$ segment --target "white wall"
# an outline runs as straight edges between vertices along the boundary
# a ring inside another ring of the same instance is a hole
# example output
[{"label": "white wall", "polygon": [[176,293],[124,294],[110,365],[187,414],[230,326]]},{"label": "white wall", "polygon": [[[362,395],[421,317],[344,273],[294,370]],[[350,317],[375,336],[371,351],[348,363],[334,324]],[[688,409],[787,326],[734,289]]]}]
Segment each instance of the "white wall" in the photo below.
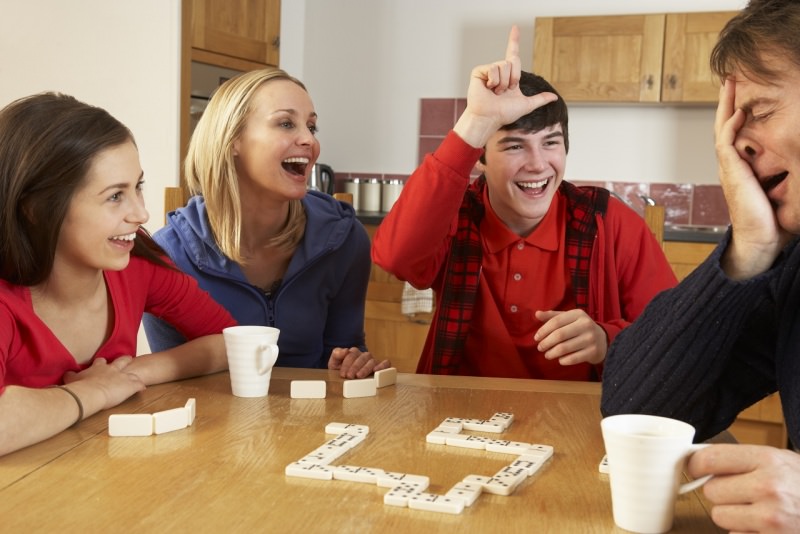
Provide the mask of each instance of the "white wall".
[{"label": "white wall", "polygon": [[[104,108],[130,128],[136,139],[145,176],[145,201],[150,213],[149,230],[154,231],[163,225],[163,190],[165,186],[177,184],[179,167],[180,9],[180,0],[0,0],[0,106],[26,95],[49,90],[64,92],[88,103]],[[150,352],[141,328],[139,334],[139,354]]]},{"label": "white wall", "polygon": [[147,228],[153,231],[163,225],[163,187],[177,183],[179,164],[180,0],[0,0],[0,107],[20,97],[47,90],[64,92],[88,103],[104,108],[130,128],[136,139],[145,176],[145,201],[151,216]]},{"label": "white wall", "polygon": [[[420,98],[464,97],[471,67],[503,58],[508,29],[513,24],[520,25],[523,68],[532,69],[533,23],[536,16],[596,15],[652,12],[719,11],[741,9],[746,0],[651,0],[643,3],[626,0],[504,0],[493,2],[480,0],[288,0],[283,2],[281,64],[286,70],[304,80],[309,89],[320,117],[321,160],[332,165],[334,169],[409,174],[416,166]],[[713,154],[713,106],[698,108],[634,105],[595,106],[574,104],[570,106],[571,149],[566,177],[579,180],[716,183],[716,166]]]}]

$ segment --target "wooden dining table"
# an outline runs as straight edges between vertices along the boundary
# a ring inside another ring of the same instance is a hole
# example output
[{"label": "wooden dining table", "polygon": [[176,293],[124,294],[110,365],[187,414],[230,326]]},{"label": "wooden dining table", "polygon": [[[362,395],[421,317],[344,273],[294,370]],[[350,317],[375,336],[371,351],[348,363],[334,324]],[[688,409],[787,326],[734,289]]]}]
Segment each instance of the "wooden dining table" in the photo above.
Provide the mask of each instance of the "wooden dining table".
[{"label": "wooden dining table", "polygon": [[[151,387],[113,409],[98,413],[51,439],[0,458],[0,532],[404,532],[526,532],[561,533],[624,532],[613,523],[608,477],[597,470],[605,451],[600,430],[599,384],[570,382],[399,374],[395,385],[378,389],[375,397],[343,398],[342,381],[334,371],[274,368],[267,398],[233,397],[227,372]],[[513,423],[501,435],[502,439],[553,446],[554,453],[544,466],[507,496],[484,493],[458,515],[384,505],[385,486],[339,480],[316,480],[286,476],[285,468],[335,436],[325,433],[326,424],[337,422],[369,426],[367,438],[338,459],[337,463],[430,477],[428,492],[442,494],[468,475],[492,475],[514,460],[508,454],[428,443],[425,436],[447,418],[487,419],[497,412],[513,413]],[[144,437],[109,437],[108,416],[115,413],[152,413],[184,406],[189,398],[196,399],[196,419],[186,429]],[[720,532],[710,520],[708,505],[694,492],[678,497],[673,533]],[[289,386],[293,380],[326,380],[327,394],[325,399],[291,399]]]}]

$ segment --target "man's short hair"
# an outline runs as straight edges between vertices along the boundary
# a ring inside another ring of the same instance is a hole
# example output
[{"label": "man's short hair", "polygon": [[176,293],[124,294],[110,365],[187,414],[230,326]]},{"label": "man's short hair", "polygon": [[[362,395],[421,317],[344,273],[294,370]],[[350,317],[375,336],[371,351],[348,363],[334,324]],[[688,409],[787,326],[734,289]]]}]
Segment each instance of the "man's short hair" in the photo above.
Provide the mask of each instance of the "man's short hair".
[{"label": "man's short hair", "polygon": [[783,73],[774,71],[765,61],[766,56],[784,57],[800,68],[800,3],[796,0],[751,0],[745,8],[729,21],[722,31],[711,55],[710,65],[713,72],[723,80],[738,70],[749,76],[768,81],[773,80]]}]

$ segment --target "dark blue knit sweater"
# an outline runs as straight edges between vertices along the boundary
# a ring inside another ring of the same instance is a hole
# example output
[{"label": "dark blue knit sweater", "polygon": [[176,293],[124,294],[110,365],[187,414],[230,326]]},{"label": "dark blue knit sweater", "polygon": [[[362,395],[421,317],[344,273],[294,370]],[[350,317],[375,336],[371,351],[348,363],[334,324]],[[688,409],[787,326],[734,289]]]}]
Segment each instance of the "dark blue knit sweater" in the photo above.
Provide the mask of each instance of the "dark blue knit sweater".
[{"label": "dark blue knit sweater", "polygon": [[800,240],[796,239],[786,247],[769,271],[749,280],[737,282],[727,278],[720,266],[720,258],[730,240],[730,231],[710,257],[679,285],[658,295],[635,322],[618,335],[608,352],[604,367],[601,411],[606,415],[625,413],[648,413],[684,420],[697,428],[696,441],[702,441],[727,428],[741,411],[771,393],[779,390],[790,439],[796,447],[800,444]]}]

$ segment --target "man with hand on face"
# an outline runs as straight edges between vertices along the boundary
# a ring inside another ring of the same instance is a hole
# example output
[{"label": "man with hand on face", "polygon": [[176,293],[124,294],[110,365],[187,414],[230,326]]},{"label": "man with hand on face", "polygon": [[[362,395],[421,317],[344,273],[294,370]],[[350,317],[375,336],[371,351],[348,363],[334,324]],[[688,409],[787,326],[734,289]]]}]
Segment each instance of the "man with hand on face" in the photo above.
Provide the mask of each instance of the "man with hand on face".
[{"label": "man with hand on face", "polygon": [[[511,29],[505,60],[474,68],[471,74],[466,109],[439,148],[411,175],[399,199],[377,230],[372,253],[375,263],[418,288],[434,287],[437,299],[435,317],[416,371],[423,373],[571,380],[599,380],[608,343],[642,311],[655,294],[677,283],[661,249],[641,217],[600,187],[578,187],[563,181],[568,143],[566,104],[545,79],[521,70],[518,48],[518,28]],[[470,174],[477,162],[483,174],[471,184]]]},{"label": "man with hand on face", "polygon": [[[676,288],[657,297],[640,318],[616,340],[609,352],[603,380],[602,410],[605,415],[634,412],[662,415],[687,421],[697,427],[696,439],[703,440],[727,428],[742,410],[779,390],[791,442],[800,445],[800,239],[800,89],[800,3],[795,0],[754,0],[728,23],[712,53],[711,68],[722,81],[715,125],[719,177],[731,216],[731,229],[712,255]],[[721,528],[739,532],[800,532],[800,455],[790,450],[743,444],[721,444],[707,447],[692,455],[687,470],[692,477],[715,475],[704,487],[705,496],[713,503],[712,518]]]}]

